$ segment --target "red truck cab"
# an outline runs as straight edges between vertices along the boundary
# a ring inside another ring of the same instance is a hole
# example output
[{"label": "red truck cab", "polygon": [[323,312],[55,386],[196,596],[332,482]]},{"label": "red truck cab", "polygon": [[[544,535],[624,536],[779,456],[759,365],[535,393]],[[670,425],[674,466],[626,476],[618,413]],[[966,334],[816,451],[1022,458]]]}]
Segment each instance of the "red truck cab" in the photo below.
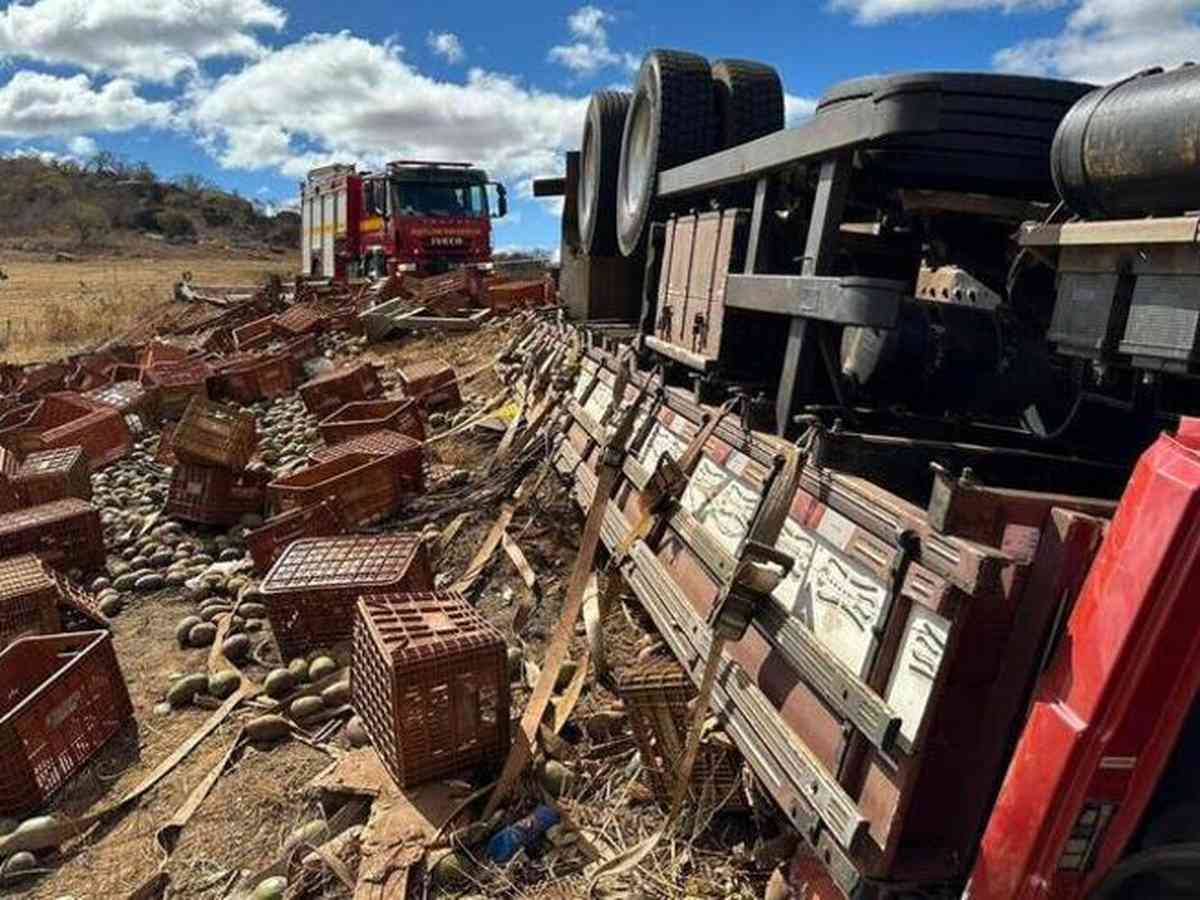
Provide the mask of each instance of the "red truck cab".
[{"label": "red truck cab", "polygon": [[492,257],[491,220],[507,214],[507,195],[503,185],[488,180],[486,172],[468,163],[398,161],[389,163],[382,172],[357,172],[354,166],[334,165],[314,169],[301,187],[302,238],[301,269],[304,275],[342,280],[366,276],[380,277],[396,272],[435,274],[466,266],[490,269]]}]

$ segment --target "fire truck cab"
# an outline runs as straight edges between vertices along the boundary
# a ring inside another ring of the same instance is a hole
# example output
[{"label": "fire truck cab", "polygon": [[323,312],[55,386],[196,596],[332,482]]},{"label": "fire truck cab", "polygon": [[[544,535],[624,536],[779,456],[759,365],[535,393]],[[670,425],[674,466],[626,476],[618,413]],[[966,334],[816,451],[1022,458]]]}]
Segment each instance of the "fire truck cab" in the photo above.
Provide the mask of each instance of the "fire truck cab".
[{"label": "fire truck cab", "polygon": [[396,272],[435,274],[464,266],[491,269],[491,220],[507,214],[507,194],[503,185],[489,180],[485,171],[468,163],[398,161],[389,163],[382,172],[357,172],[355,165],[335,164],[313,169],[301,187],[302,241],[300,266],[304,275],[342,280],[364,276],[379,277]]}]

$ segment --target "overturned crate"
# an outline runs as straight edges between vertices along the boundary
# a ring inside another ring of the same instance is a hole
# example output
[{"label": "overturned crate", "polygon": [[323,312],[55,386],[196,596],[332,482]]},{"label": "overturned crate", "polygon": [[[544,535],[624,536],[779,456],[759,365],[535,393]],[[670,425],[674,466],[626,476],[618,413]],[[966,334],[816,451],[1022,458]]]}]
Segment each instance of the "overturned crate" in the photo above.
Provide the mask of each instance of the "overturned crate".
[{"label": "overturned crate", "polygon": [[176,459],[193,465],[225,468],[235,472],[243,470],[250,460],[257,442],[256,420],[252,413],[244,413],[235,408],[196,397],[192,399],[173,433],[173,446]]},{"label": "overturned crate", "polygon": [[235,347],[241,351],[257,349],[266,346],[271,340],[273,333],[273,325],[276,319],[273,314],[253,321],[232,330],[232,335]]},{"label": "overturned crate", "polygon": [[264,506],[267,484],[271,476],[265,471],[248,470],[238,473],[222,468],[199,466],[180,462],[174,467],[164,511],[169,516],[199,524],[226,526],[237,523],[242,516],[249,514],[261,514]]},{"label": "overturned crate", "polygon": [[72,497],[87,501],[92,499],[91,479],[87,455],[82,447],[74,446],[31,453],[21,464],[12,477],[12,482],[27,506],[34,506]]},{"label": "overturned crate", "polygon": [[394,431],[380,430],[363,435],[332,447],[326,447],[314,451],[309,455],[313,465],[331,461],[344,456],[363,453],[378,456],[396,456],[395,464],[405,491],[416,494],[423,493],[425,489],[425,447],[420,441]]},{"label": "overturned crate", "polygon": [[352,638],[355,601],[364,594],[427,591],[432,589],[432,571],[419,533],[301,539],[292,543],[282,552],[257,591],[267,608],[273,632],[284,660]]},{"label": "overturned crate", "polygon": [[[687,675],[674,661],[663,660],[632,666],[619,673],[617,691],[624,704],[637,745],[644,772],[660,802],[669,802],[676,780],[676,768],[683,756],[690,716],[690,702],[698,695]],[[748,810],[742,774],[742,760],[735,747],[709,738],[700,745],[690,780],[691,790],[707,808],[717,807],[727,812]]]},{"label": "overturned crate", "polygon": [[98,507],[73,497],[16,511],[0,516],[0,558],[32,553],[58,570],[80,569],[87,572],[105,565],[106,554]]},{"label": "overturned crate", "polygon": [[300,386],[299,391],[307,410],[314,415],[322,417],[335,412],[347,403],[376,399],[383,393],[376,366],[366,362],[335,370],[311,379]]},{"label": "overturned crate", "polygon": [[108,631],[19,638],[0,653],[0,815],[21,816],[37,811],[133,717],[133,707]]},{"label": "overturned crate", "polygon": [[94,598],[89,594],[72,586],[64,577],[30,553],[0,560],[0,649],[18,638],[29,635],[61,633],[65,631],[90,630],[107,627],[107,620],[100,612]]},{"label": "overturned crate", "polygon": [[225,396],[244,405],[249,405],[264,399],[274,399],[290,393],[295,386],[293,360],[285,353],[268,353],[223,369],[218,377],[220,389]]},{"label": "overturned crate", "polygon": [[24,500],[13,481],[19,466],[17,454],[3,447],[0,447],[0,514],[16,511],[26,505]]},{"label": "overturned crate", "polygon": [[209,382],[214,374],[211,366],[203,360],[193,359],[180,362],[154,366],[145,370],[142,379],[143,383],[157,387],[159,391],[159,410],[163,418],[178,419],[194,397],[209,399]]},{"label": "overturned crate", "polygon": [[332,446],[381,430],[390,430],[420,441],[424,440],[426,426],[417,401],[412,399],[363,401],[347,403],[321,421],[319,427],[326,444]]},{"label": "overturned crate", "polygon": [[347,527],[340,501],[335,497],[330,497],[315,504],[279,514],[266,521],[263,526],[246,535],[246,544],[254,564],[255,571],[264,575],[287,547],[295,541],[303,538],[328,537],[344,533]]},{"label": "overturned crate", "polygon": [[376,523],[397,513],[406,498],[414,493],[412,474],[405,471],[406,458],[398,455],[382,456],[364,453],[352,453],[303,469],[271,482],[268,488],[269,507],[274,514],[308,506],[334,496],[340,501],[348,527],[360,527]]},{"label": "overturned crate", "polygon": [[406,365],[398,370],[399,378],[406,396],[417,398],[426,409],[440,408],[444,407],[455,408],[462,405],[457,375],[451,365],[443,360],[434,358]]},{"label": "overturned crate", "polygon": [[363,597],[356,606],[351,683],[353,704],[388,771],[400,786],[409,787],[474,768],[498,766],[509,749],[509,684],[505,638],[456,592],[409,593],[399,594],[371,594]]},{"label": "overturned crate", "polygon": [[140,419],[144,428],[148,428],[157,422],[159,417],[158,389],[151,385],[143,384],[136,380],[121,380],[88,391],[84,396],[90,401],[115,408],[125,416],[134,415]]},{"label": "overturned crate", "polygon": [[101,408],[50,430],[43,432],[39,441],[41,449],[48,450],[82,446],[91,471],[96,471],[114,462],[128,454],[132,448],[134,439],[130,429],[130,424],[122,413],[113,408]]}]

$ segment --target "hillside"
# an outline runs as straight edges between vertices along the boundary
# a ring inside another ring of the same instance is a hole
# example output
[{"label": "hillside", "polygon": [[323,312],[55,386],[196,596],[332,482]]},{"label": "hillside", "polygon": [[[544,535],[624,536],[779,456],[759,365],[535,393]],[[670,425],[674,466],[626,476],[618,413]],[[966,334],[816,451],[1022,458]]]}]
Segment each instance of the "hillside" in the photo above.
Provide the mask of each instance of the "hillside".
[{"label": "hillside", "polygon": [[0,219],[0,263],[26,254],[65,253],[82,256],[119,255],[186,257],[206,247],[265,252],[272,255],[291,252],[299,240],[299,215],[289,211],[268,215],[249,200],[222,190],[198,176],[186,176],[170,182],[161,181],[146,164],[132,164],[102,153],[86,165],[24,157],[0,159],[0,207],[6,211]]}]

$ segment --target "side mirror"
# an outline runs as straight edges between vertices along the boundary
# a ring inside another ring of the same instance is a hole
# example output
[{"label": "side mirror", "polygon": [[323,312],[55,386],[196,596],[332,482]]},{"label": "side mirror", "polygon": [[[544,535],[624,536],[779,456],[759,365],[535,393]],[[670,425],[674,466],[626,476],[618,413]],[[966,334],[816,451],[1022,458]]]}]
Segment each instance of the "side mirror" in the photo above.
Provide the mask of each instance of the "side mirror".
[{"label": "side mirror", "polygon": [[497,198],[497,209],[492,218],[502,218],[506,216],[508,211],[507,192],[505,186],[497,182],[490,182],[496,188]]}]

